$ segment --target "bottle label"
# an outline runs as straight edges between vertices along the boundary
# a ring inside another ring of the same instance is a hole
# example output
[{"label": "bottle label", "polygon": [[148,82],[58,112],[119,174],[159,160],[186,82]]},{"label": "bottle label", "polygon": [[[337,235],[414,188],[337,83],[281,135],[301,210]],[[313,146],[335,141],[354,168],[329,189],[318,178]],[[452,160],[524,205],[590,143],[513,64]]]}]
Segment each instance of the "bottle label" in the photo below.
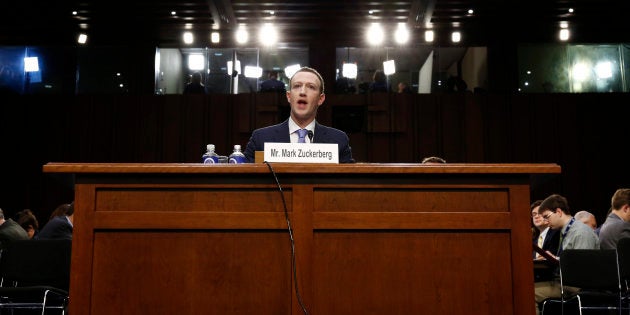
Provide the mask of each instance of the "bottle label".
[{"label": "bottle label", "polygon": [[209,154],[205,153],[201,158],[203,159],[203,164],[214,164],[219,163],[219,156],[215,154]]},{"label": "bottle label", "polygon": [[207,156],[209,157],[204,157],[203,162],[203,164],[214,164],[219,163],[219,161],[218,156]]},{"label": "bottle label", "polygon": [[246,163],[246,159],[245,156],[241,155],[237,155],[235,156],[231,156],[229,159],[229,163],[231,164],[235,164]]}]

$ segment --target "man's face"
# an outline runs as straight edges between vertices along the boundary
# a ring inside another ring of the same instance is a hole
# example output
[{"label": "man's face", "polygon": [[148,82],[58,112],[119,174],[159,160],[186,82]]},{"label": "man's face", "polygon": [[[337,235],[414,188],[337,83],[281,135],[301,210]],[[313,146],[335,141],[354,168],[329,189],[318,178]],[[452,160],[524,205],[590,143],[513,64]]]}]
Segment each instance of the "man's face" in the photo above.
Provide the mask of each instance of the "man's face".
[{"label": "man's face", "polygon": [[560,219],[560,211],[556,211],[557,209],[555,210],[547,209],[542,211],[542,218],[547,221],[550,228],[553,229],[559,229],[562,227],[562,223]]},{"label": "man's face", "polygon": [[548,221],[544,219],[543,218],[541,214],[539,212],[540,207],[536,206],[532,211],[531,213],[532,217],[532,221],[535,227],[539,229],[540,230],[544,230],[548,225]]},{"label": "man's face", "polygon": [[324,102],[325,96],[324,94],[320,93],[321,83],[316,74],[309,72],[304,71],[296,73],[293,77],[292,76],[290,89],[287,93],[287,98],[291,108],[291,117],[299,124],[308,124],[315,118],[318,107]]},{"label": "man's face", "polygon": [[621,214],[620,216],[624,221],[629,222],[630,222],[630,205],[626,204],[627,205],[623,205],[621,209]]}]

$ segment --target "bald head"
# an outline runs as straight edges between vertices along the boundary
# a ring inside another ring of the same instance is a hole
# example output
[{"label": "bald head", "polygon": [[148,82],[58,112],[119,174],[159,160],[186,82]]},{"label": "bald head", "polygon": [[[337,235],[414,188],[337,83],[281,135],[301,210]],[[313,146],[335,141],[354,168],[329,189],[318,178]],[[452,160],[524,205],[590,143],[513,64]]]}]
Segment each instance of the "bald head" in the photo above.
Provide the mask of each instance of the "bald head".
[{"label": "bald head", "polygon": [[591,227],[595,230],[597,228],[597,224],[595,216],[589,212],[584,210],[576,213],[574,217],[578,220],[582,221],[585,224]]}]

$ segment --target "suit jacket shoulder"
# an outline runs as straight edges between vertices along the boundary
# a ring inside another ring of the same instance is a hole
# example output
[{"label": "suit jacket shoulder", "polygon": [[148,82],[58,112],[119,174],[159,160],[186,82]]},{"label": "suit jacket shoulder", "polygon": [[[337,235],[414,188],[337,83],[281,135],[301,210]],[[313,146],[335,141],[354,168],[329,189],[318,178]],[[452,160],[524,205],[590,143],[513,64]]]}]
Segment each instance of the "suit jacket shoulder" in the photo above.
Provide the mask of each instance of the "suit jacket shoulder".
[{"label": "suit jacket shoulder", "polygon": [[612,212],[606,219],[602,225],[599,234],[600,247],[603,249],[616,249],[618,240],[626,237],[630,237],[630,223],[625,221]]},{"label": "suit jacket shoulder", "polygon": [[255,159],[255,151],[264,151],[264,142],[275,142],[286,143],[290,142],[288,119],[283,122],[278,124],[257,129],[253,131],[246,146],[244,154],[249,163],[253,163]]},{"label": "suit jacket shoulder", "polygon": [[73,226],[68,222],[68,218],[64,216],[58,216],[51,219],[39,232],[35,237],[37,239],[65,239],[72,240]]},{"label": "suit jacket shoulder", "polygon": [[354,163],[355,161],[352,156],[352,152],[349,143],[349,138],[347,134],[341,130],[335,128],[322,125],[316,122],[314,135],[313,142],[320,143],[337,143],[339,150],[339,163]]}]

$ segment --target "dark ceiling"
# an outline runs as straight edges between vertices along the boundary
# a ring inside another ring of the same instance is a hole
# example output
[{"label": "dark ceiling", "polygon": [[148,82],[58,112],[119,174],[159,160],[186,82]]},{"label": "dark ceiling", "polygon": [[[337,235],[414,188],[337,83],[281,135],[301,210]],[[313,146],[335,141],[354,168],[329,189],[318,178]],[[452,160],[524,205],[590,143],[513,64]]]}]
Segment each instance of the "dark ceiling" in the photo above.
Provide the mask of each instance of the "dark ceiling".
[{"label": "dark ceiling", "polygon": [[[511,32],[517,42],[544,42],[555,41],[560,23],[566,20],[573,33],[572,42],[622,42],[627,40],[628,32],[620,0],[532,0],[528,1],[494,0],[467,0],[351,1],[329,0],[288,1],[270,0],[140,0],[111,0],[23,1],[12,1],[0,20],[0,45],[72,44],[81,30],[90,36],[89,43],[97,45],[135,44],[150,44],[162,47],[182,47],[182,31],[192,30],[196,38],[195,46],[218,46],[210,43],[209,34],[214,29],[221,33],[223,47],[234,46],[232,39],[235,28],[242,23],[253,29],[266,22],[273,22],[281,33],[281,42],[287,45],[315,44],[324,41],[334,41],[336,46],[362,46],[364,29],[371,22],[378,22],[392,29],[398,22],[405,22],[412,31],[413,38],[418,42],[429,23],[439,36],[457,28],[462,31],[465,45],[487,45],[496,41],[503,41]],[[468,14],[470,8],[475,12]]]}]

